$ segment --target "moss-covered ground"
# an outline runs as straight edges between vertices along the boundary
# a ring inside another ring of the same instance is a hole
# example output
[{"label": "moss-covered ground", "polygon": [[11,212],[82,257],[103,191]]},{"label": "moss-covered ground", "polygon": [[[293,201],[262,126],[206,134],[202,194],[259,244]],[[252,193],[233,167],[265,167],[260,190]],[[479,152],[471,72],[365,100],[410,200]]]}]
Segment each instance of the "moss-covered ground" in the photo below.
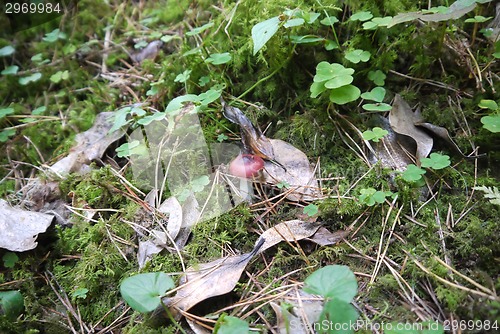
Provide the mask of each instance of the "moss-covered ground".
[{"label": "moss-covered ground", "polygon": [[[220,314],[219,309],[243,318],[260,331],[269,333],[276,316],[266,300],[248,298],[269,285],[277,288],[289,282],[301,282],[315,270],[329,264],[343,264],[355,271],[359,286],[355,304],[361,318],[378,322],[410,322],[458,320],[500,321],[500,220],[500,206],[490,202],[475,186],[499,187],[500,135],[484,128],[480,118],[496,111],[480,108],[481,99],[500,102],[498,48],[481,31],[491,22],[464,22],[476,15],[495,17],[494,2],[482,4],[460,19],[437,22],[411,21],[388,28],[383,25],[367,31],[361,21],[348,20],[352,14],[369,11],[377,18],[428,8],[430,1],[371,0],[367,1],[207,1],[81,0],[70,14],[30,29],[9,33],[6,19],[0,33],[0,49],[11,45],[16,51],[0,57],[2,70],[18,65],[18,72],[0,76],[0,109],[13,108],[12,112],[0,115],[0,196],[14,204],[22,202],[21,188],[33,177],[47,177],[42,170],[68,153],[76,134],[89,129],[98,113],[141,102],[161,112],[178,95],[202,93],[213,87],[223,87],[223,97],[240,108],[272,138],[284,139],[306,153],[312,163],[320,161],[319,176],[328,198],[314,202],[318,209],[317,220],[332,232],[353,227],[349,236],[339,244],[321,247],[304,240],[297,245],[282,243],[251,261],[234,292],[192,312],[199,315]],[[62,198],[71,206],[99,210],[90,221],[72,213],[66,226],[56,226],[40,237],[37,249],[18,254],[19,260],[10,269],[0,263],[0,290],[20,290],[25,300],[25,311],[15,319],[0,314],[0,333],[175,333],[180,331],[170,320],[153,318],[130,310],[121,297],[118,286],[123,279],[139,272],[137,260],[137,234],[128,222],[140,220],[144,213],[140,201],[134,200],[113,169],[141,190],[142,186],[127,167],[127,158],[118,157],[115,150],[124,140],[111,146],[91,174],[71,175],[59,184]],[[385,74],[386,103],[399,93],[412,107],[419,107],[426,121],[446,128],[462,151],[486,154],[482,159],[466,159],[439,141],[432,150],[450,156],[451,166],[438,170],[427,170],[424,184],[405,181],[400,174],[379,165],[367,165],[360,133],[371,128],[373,114],[387,115],[362,109],[360,100],[342,105],[331,102],[326,93],[311,99],[310,88],[319,62],[340,63],[355,70],[353,85],[365,93],[376,86],[370,78],[377,70]],[[282,201],[268,214],[261,215],[272,201],[254,207],[244,203],[233,210],[196,226],[181,255],[186,265],[208,262],[232,252],[250,252],[262,228],[302,216],[305,203]],[[269,18],[282,15],[287,8],[321,14],[315,22],[287,29],[282,26],[258,53],[253,54],[252,26]],[[237,142],[239,129],[222,116],[220,102],[216,99],[199,113],[207,143]],[[181,273],[182,264],[177,253],[163,252],[154,256],[140,272]],[[359,200],[362,188],[396,192],[398,197],[369,207]],[[165,41],[156,57],[134,65],[129,55],[155,39]],[[355,48],[371,53],[368,62],[351,63],[343,56]],[[230,61],[219,65],[205,61],[211,54],[230,53]],[[310,43],[294,43],[293,36],[319,37]],[[329,15],[340,20],[331,26],[318,22]],[[241,299],[254,301],[248,305],[230,308]],[[433,7],[450,5],[445,1],[432,1]],[[211,22],[205,31],[188,33]],[[331,50],[324,49],[330,42],[339,46]],[[27,83],[19,80],[40,73]],[[181,73],[187,74],[186,80],[178,80]],[[277,195],[278,189],[263,189]],[[188,331],[183,319],[179,324]],[[0,258],[8,252],[0,249]]]}]

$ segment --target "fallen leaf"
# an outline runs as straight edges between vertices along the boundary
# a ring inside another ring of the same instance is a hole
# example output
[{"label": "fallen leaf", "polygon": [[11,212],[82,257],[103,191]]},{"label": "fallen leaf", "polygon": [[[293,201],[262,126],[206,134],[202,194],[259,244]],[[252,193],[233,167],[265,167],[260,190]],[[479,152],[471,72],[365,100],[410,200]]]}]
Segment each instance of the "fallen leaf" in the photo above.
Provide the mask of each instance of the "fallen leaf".
[{"label": "fallen leaf", "polygon": [[428,156],[432,149],[433,145],[433,138],[427,134],[427,133],[415,126],[416,123],[422,123],[422,119],[419,112],[413,112],[411,108],[406,101],[403,100],[399,94],[396,94],[394,101],[393,106],[389,114],[389,121],[392,128],[397,133],[411,137],[416,142],[417,146],[416,157],[417,161]]},{"label": "fallen leaf", "polygon": [[270,141],[273,147],[275,154],[275,159],[280,165],[274,163],[269,161],[265,161],[264,176],[266,182],[274,185],[287,183],[287,189],[283,189],[288,192],[286,197],[290,200],[295,201],[311,201],[321,198],[322,196],[316,177],[307,157],[303,152],[288,143],[278,139],[271,139]]},{"label": "fallen leaf", "polygon": [[342,230],[334,232],[333,233],[324,227],[320,227],[312,236],[306,239],[315,243],[321,246],[325,246],[337,244],[349,235],[351,231],[349,230]]},{"label": "fallen leaf", "polygon": [[183,217],[182,213],[183,213],[182,207],[176,197],[172,196],[166,200],[162,203],[158,209],[158,211],[163,213],[168,214],[167,230],[173,240],[176,238],[183,224]]},{"label": "fallen leaf", "polygon": [[119,139],[124,135],[124,131],[115,131],[109,135],[108,131],[113,127],[113,112],[102,112],[97,115],[93,125],[90,129],[82,133],[77,134],[75,139],[76,145],[71,149],[69,154],[64,158],[60,160],[50,167],[50,170],[60,177],[73,172],[81,173],[89,170],[89,165],[94,161],[101,158],[105,151],[111,144]]},{"label": "fallen leaf", "polygon": [[36,240],[38,235],[45,232],[51,224],[54,216],[42,213],[29,211],[18,208],[13,208],[5,201],[0,198],[0,248],[2,248],[17,252],[22,252],[36,248],[37,244]]},{"label": "fallen leaf", "polygon": [[263,244],[257,252],[259,254],[282,241],[287,241],[291,242],[307,238],[313,235],[320,228],[319,224],[310,223],[299,220],[292,220],[283,222],[267,230],[262,234],[257,242],[257,245],[261,239],[263,240]]},{"label": "fallen leaf", "polygon": [[233,290],[240,278],[243,271],[248,263],[254,256],[284,240],[292,242],[306,238],[314,234],[318,230],[319,225],[296,220],[281,223],[263,233],[257,241],[255,247],[251,252],[240,255],[227,257],[215,260],[211,262],[188,268],[182,277],[180,282],[181,284],[175,296],[163,298],[163,302],[176,314],[178,314],[175,309],[186,311],[203,300],[228,293]]},{"label": "fallen leaf", "polygon": [[163,42],[159,40],[156,40],[151,42],[146,46],[142,49],[138,51],[131,54],[130,56],[133,62],[137,63],[141,63],[146,59],[155,59],[161,49],[162,45],[163,47]]}]

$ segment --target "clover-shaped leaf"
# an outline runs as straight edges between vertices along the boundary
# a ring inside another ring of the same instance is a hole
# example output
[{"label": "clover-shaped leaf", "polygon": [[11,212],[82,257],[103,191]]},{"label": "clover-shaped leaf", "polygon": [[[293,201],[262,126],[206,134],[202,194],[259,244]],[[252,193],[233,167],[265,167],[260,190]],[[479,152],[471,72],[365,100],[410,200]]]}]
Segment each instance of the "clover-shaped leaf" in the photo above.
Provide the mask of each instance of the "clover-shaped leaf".
[{"label": "clover-shaped leaf", "polygon": [[421,165],[422,167],[431,168],[438,170],[438,169],[442,169],[449,166],[450,164],[450,157],[446,155],[442,155],[437,153],[432,153],[429,158],[425,158],[421,159]]},{"label": "clover-shaped leaf", "polygon": [[24,85],[26,85],[32,82],[35,82],[39,80],[42,76],[42,74],[37,72],[25,77],[19,78],[19,84]]},{"label": "clover-shaped leaf", "polygon": [[376,204],[376,203],[381,204],[385,202],[386,197],[392,196],[393,194],[392,192],[388,191],[387,192],[381,191],[377,191],[376,189],[372,188],[367,188],[365,189],[361,189],[360,191],[361,195],[357,198],[361,201],[360,202],[365,204],[369,206],[372,206]]},{"label": "clover-shaped leaf", "polygon": [[0,109],[0,119],[4,118],[4,117],[14,113],[16,111],[12,108],[10,107],[8,108],[4,108]]},{"label": "clover-shaped leaf", "polygon": [[349,68],[345,68],[343,65],[336,63],[331,64],[325,61],[322,61],[317,65],[316,70],[316,74],[313,80],[315,82],[322,82],[330,80],[339,77],[351,76],[354,72],[354,69]]},{"label": "clover-shaped leaf", "polygon": [[340,21],[335,17],[333,16],[328,16],[321,20],[320,23],[323,25],[330,26]]},{"label": "clover-shaped leaf", "polygon": [[366,62],[370,59],[371,53],[360,49],[356,49],[348,52],[345,54],[345,58],[353,63]]},{"label": "clover-shaped leaf", "polygon": [[464,22],[467,23],[482,23],[487,21],[493,18],[494,17],[485,17],[480,15],[476,15],[474,18],[470,18],[465,20]]},{"label": "clover-shaped leaf", "polygon": [[403,172],[402,176],[404,180],[411,182],[413,182],[417,181],[421,179],[423,174],[427,173],[426,172],[425,170],[413,164],[408,164],[407,169]]},{"label": "clover-shaped leaf", "polygon": [[386,90],[382,87],[374,87],[370,92],[366,92],[362,94],[361,93],[361,98],[366,99],[364,100],[369,100],[377,102],[382,102],[385,96],[386,92]]},{"label": "clover-shaped leaf", "polygon": [[332,90],[329,97],[330,101],[338,104],[341,105],[354,101],[359,98],[359,97],[361,93],[359,89],[355,86],[351,85],[347,85]]},{"label": "clover-shaped leaf", "polygon": [[392,106],[388,104],[384,103],[376,103],[374,104],[366,104],[362,106],[363,108],[364,109],[368,111],[379,111],[383,112],[388,111],[392,109]]},{"label": "clover-shaped leaf", "polygon": [[12,55],[15,51],[14,47],[10,46],[12,45],[8,45],[0,49],[0,57],[4,57],[7,56]]},{"label": "clover-shaped leaf", "polygon": [[478,106],[483,109],[489,109],[494,111],[498,109],[498,104],[493,100],[488,99],[484,99],[479,102]]},{"label": "clover-shaped leaf", "polygon": [[219,65],[227,63],[232,60],[231,54],[227,52],[223,53],[215,53],[210,55],[204,62],[211,63],[214,65]]},{"label": "clover-shaped leaf", "polygon": [[18,73],[19,67],[15,65],[12,65],[5,68],[5,69],[0,72],[3,75],[14,75]]},{"label": "clover-shaped leaf", "polygon": [[484,128],[494,133],[496,133],[500,132],[500,115],[492,115],[490,116],[485,116],[481,118],[481,123],[483,124],[483,128]]},{"label": "clover-shaped leaf", "polygon": [[187,82],[187,80],[189,80],[191,72],[191,70],[186,70],[182,73],[178,74],[174,80],[174,82],[178,82],[183,83]]},{"label": "clover-shaped leaf", "polygon": [[214,25],[214,22],[212,21],[209,22],[199,27],[197,27],[186,33],[187,36],[192,36],[197,35],[208,29]]},{"label": "clover-shaped leaf", "polygon": [[366,21],[371,19],[372,17],[373,19],[373,14],[369,11],[363,11],[355,13],[349,18],[352,21]]},{"label": "clover-shaped leaf", "polygon": [[304,214],[309,215],[307,216],[311,217],[317,214],[318,212],[318,206],[313,204],[308,204],[310,205],[305,206],[303,210]]},{"label": "clover-shaped leaf", "polygon": [[195,192],[199,192],[203,190],[205,186],[209,184],[210,182],[208,175],[204,175],[200,177],[191,181],[191,187],[194,193]]},{"label": "clover-shaped leaf", "polygon": [[363,139],[367,140],[371,140],[374,142],[379,142],[380,138],[381,139],[388,134],[388,131],[379,127],[375,127],[371,130],[368,130],[364,131],[362,135]]},{"label": "clover-shaped leaf", "polygon": [[382,71],[378,70],[374,71],[370,71],[368,74],[368,79],[372,81],[378,86],[383,86],[385,83],[386,76]]}]

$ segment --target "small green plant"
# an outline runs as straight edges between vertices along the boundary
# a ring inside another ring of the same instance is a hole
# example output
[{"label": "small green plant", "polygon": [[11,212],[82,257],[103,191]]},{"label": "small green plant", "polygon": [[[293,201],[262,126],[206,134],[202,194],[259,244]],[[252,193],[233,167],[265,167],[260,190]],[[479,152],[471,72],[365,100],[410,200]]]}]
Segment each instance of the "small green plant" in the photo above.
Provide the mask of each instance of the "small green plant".
[{"label": "small green plant", "polygon": [[366,188],[360,190],[361,195],[358,198],[360,202],[360,203],[365,204],[369,206],[373,206],[378,203],[379,204],[380,204],[384,203],[386,198],[390,197],[395,195],[390,191],[383,191],[377,190],[373,188]]},{"label": "small green plant", "polygon": [[442,155],[437,153],[431,153],[430,157],[421,159],[421,166],[427,168],[431,168],[437,170],[442,169],[447,167],[451,164],[450,161],[450,157],[446,155]]},{"label": "small green plant", "polygon": [[318,211],[318,206],[314,204],[310,204],[306,206],[305,206],[303,210],[304,214],[309,215],[307,216],[311,217],[317,214],[319,210]]},{"label": "small green plant", "polygon": [[15,264],[16,263],[17,263],[19,259],[17,255],[15,253],[11,252],[8,252],[4,254],[2,258],[4,267],[9,268],[13,268]]},{"label": "small green plant", "polygon": [[314,272],[305,280],[304,291],[313,294],[319,295],[325,298],[325,303],[320,318],[319,322],[328,321],[331,325],[330,327],[333,334],[336,323],[344,328],[346,323],[348,330],[343,333],[354,333],[350,328],[349,324],[355,323],[359,315],[355,308],[351,304],[357,292],[358,285],[354,274],[347,266],[337,265],[329,265]]},{"label": "small green plant", "polygon": [[[363,105],[363,109],[370,111],[387,111],[391,110],[392,106],[386,103],[382,103],[386,93],[386,90],[382,87],[375,87],[369,92],[362,93],[360,97],[366,100],[371,100],[377,103],[371,103]],[[376,78],[379,79],[381,78]]]},{"label": "small green plant", "polygon": [[361,94],[360,90],[355,86],[350,84],[354,81],[353,75],[355,70],[351,68],[346,68],[342,65],[337,63],[330,63],[323,61],[318,64],[316,68],[316,73],[313,80],[314,81],[310,88],[311,96],[312,98],[316,98],[322,93],[328,90],[330,93],[329,97],[330,101],[340,105],[357,100]]},{"label": "small green plant", "polygon": [[0,291],[0,314],[4,314],[11,319],[15,319],[23,311],[24,307],[24,299],[21,293],[16,290],[11,291]]},{"label": "small green plant", "polygon": [[249,323],[236,317],[230,316],[224,313],[218,319],[213,332],[215,334],[226,334],[239,333],[246,334],[250,333]]},{"label": "small green plant", "polygon": [[489,199],[489,202],[498,205],[500,205],[500,192],[497,187],[496,187],[477,186],[479,187],[474,187],[473,189],[481,191],[485,193],[484,197]]},{"label": "small green plant", "polygon": [[144,313],[150,312],[157,308],[161,303],[161,299],[167,291],[171,289],[175,286],[173,280],[166,273],[160,272],[155,273],[148,273],[140,274],[124,279],[120,286],[120,291],[123,298],[127,303],[131,307],[135,310]]},{"label": "small green plant", "polygon": [[488,109],[493,111],[496,112],[496,114],[485,116],[481,118],[481,123],[483,124],[483,128],[484,128],[494,133],[496,133],[500,132],[500,114],[497,114],[500,109],[495,101],[486,99],[487,100],[481,100],[478,106],[483,109]]},{"label": "small green plant", "polygon": [[88,294],[89,290],[85,288],[78,288],[71,293],[73,299],[77,299],[77,298],[81,299],[85,299],[87,296],[87,292]]},{"label": "small green plant", "polygon": [[422,174],[423,176],[426,172],[425,170],[413,164],[409,164],[406,169],[402,174],[402,178],[407,181],[410,182],[414,182],[418,181],[422,179]]},{"label": "small green plant", "polygon": [[388,131],[379,127],[375,127],[371,130],[367,130],[362,133],[362,135],[363,139],[367,140],[371,140],[374,142],[379,142],[380,138],[381,139],[388,134]]}]

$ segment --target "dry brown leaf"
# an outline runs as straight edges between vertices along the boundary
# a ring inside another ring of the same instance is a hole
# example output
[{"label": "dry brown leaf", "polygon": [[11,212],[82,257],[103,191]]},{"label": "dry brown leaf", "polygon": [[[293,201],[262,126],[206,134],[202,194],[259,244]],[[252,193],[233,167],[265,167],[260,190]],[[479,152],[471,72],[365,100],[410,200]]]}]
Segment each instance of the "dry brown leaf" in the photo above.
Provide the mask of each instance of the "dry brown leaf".
[{"label": "dry brown leaf", "polygon": [[348,236],[350,234],[351,230],[342,230],[334,232],[333,233],[324,227],[320,227],[314,234],[313,236],[306,239],[313,242],[321,246],[333,245],[338,243]]},{"label": "dry brown leaf", "polygon": [[278,139],[270,139],[274,150],[275,159],[281,166],[269,161],[265,161],[264,176],[266,182],[275,185],[279,183],[285,183],[289,186],[286,190],[290,192],[286,196],[289,200],[296,201],[310,201],[320,199],[322,195],[312,168],[306,155],[301,151],[288,143]]},{"label": "dry brown leaf", "polygon": [[163,45],[163,42],[159,40],[155,40],[155,41],[150,42],[147,46],[140,50],[131,54],[130,56],[133,62],[137,63],[141,63],[146,59],[155,59],[161,49]]},{"label": "dry brown leaf", "polygon": [[158,211],[163,213],[168,214],[167,230],[173,240],[176,238],[183,224],[183,209],[176,197],[172,196],[166,200],[162,203],[158,209]]},{"label": "dry brown leaf", "polygon": [[257,245],[261,239],[263,240],[263,244],[257,252],[257,254],[261,253],[266,250],[282,241],[287,241],[291,242],[304,239],[309,237],[313,235],[319,229],[320,225],[318,224],[306,222],[299,220],[292,220],[283,222],[267,230],[262,234],[257,242]]},{"label": "dry brown leaf", "polygon": [[173,307],[184,311],[189,309],[200,302],[211,297],[222,295],[228,293],[233,290],[246,266],[253,256],[255,252],[252,252],[237,256],[230,256],[207,263],[201,264],[195,268],[192,267],[188,268],[181,280],[181,285],[174,297],[163,299],[164,303],[169,307]]},{"label": "dry brown leaf", "polygon": [[250,252],[242,255],[230,256],[207,263],[198,265],[196,268],[191,267],[187,269],[184,275],[181,279],[181,285],[178,289],[176,295],[172,297],[164,298],[163,301],[168,307],[185,311],[202,301],[206,299],[228,293],[233,290],[240,278],[247,264],[254,256],[284,240],[292,242],[306,238],[314,234],[320,226],[318,225],[296,220],[281,223],[276,226],[265,231],[257,241],[254,249]]},{"label": "dry brown leaf", "polygon": [[90,129],[75,136],[76,145],[71,149],[69,154],[64,158],[60,160],[50,167],[50,170],[60,176],[74,172],[84,172],[89,170],[90,163],[101,158],[108,146],[119,139],[124,135],[124,131],[116,131],[110,134],[108,133],[113,125],[113,112],[102,112],[97,115],[93,125]]},{"label": "dry brown leaf", "polygon": [[41,213],[28,211],[18,208],[13,208],[5,201],[0,198],[0,248],[2,248],[17,252],[22,252],[36,248],[37,244],[36,240],[38,235],[45,232],[51,224],[54,217],[50,215]]},{"label": "dry brown leaf", "polygon": [[427,157],[431,151],[433,146],[433,138],[424,131],[415,126],[416,123],[421,123],[422,119],[420,114],[418,111],[414,113],[406,101],[405,102],[398,93],[395,97],[393,105],[389,115],[389,121],[392,128],[397,133],[411,137],[416,142],[417,146],[416,157],[418,162],[423,158]]}]

